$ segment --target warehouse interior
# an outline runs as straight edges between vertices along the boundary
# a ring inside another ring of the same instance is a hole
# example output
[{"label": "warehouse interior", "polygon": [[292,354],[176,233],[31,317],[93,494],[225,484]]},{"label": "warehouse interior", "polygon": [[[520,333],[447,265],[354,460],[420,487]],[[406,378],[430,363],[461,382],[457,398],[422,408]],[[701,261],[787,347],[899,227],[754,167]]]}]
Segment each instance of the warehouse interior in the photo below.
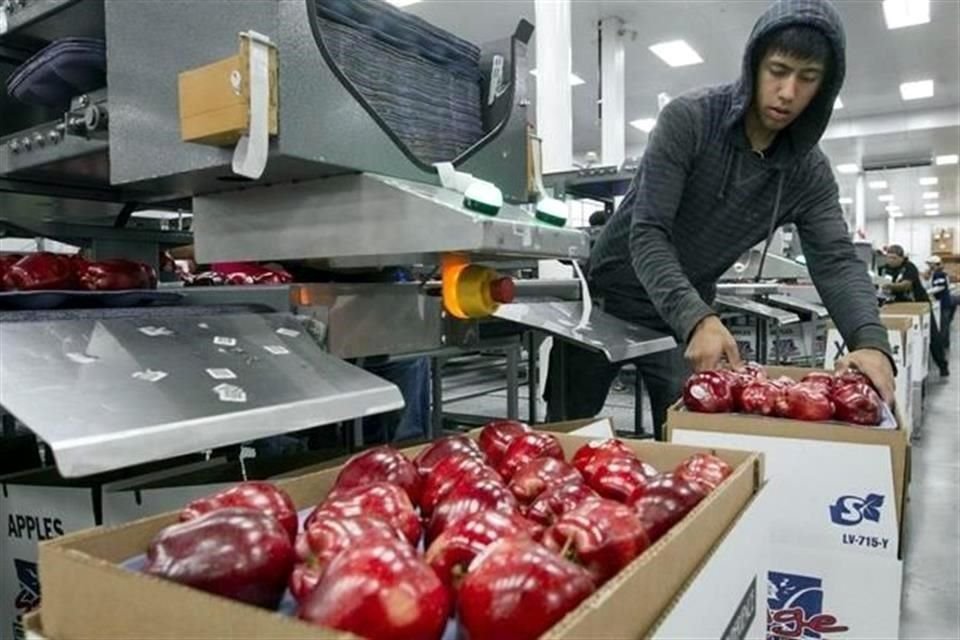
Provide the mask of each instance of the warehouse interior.
[{"label": "warehouse interior", "polygon": [[937,0],[0,0],[0,520],[0,640],[86,638],[699,638],[960,638],[960,321],[953,322],[960,292],[960,1]]}]

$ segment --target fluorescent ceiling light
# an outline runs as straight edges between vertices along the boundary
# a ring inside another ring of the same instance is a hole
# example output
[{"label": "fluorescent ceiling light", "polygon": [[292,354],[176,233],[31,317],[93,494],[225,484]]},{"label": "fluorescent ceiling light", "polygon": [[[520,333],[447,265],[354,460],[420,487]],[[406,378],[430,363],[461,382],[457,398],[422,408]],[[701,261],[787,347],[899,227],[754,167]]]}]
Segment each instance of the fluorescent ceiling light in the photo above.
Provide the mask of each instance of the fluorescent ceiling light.
[{"label": "fluorescent ceiling light", "polygon": [[858,173],[860,169],[858,165],[854,163],[847,163],[843,164],[840,164],[836,166],[837,171],[842,174],[854,174]]},{"label": "fluorescent ceiling light", "polygon": [[938,210],[929,210],[924,212],[924,215],[929,216],[936,216],[940,215],[940,211]]},{"label": "fluorescent ceiling light", "polygon": [[930,23],[930,17],[929,0],[883,0],[883,10],[887,28],[891,30],[916,25]]},{"label": "fluorescent ceiling light", "polygon": [[899,206],[894,204],[891,204],[884,208],[888,212],[898,212],[901,210]]},{"label": "fluorescent ceiling light", "polygon": [[702,57],[684,40],[675,40],[658,43],[649,47],[650,51],[660,58],[671,67],[678,67],[703,63]]},{"label": "fluorescent ceiling light", "polygon": [[846,205],[853,204],[853,198],[847,197],[842,197],[840,198],[839,199],[839,203],[843,205],[844,204]]},{"label": "fluorescent ceiling light", "polygon": [[922,198],[926,200],[935,199],[939,198],[939,192],[925,192],[922,194]]},{"label": "fluorescent ceiling light", "polygon": [[885,189],[888,187],[888,183],[884,180],[877,180],[868,182],[868,186],[872,189]]},{"label": "fluorescent ceiling light", "polygon": [[894,211],[889,213],[889,217],[894,218],[899,218],[903,217],[903,213],[898,211]]},{"label": "fluorescent ceiling light", "polygon": [[878,200],[882,202],[893,202],[895,197],[891,194],[885,194],[883,195],[878,196]]},{"label": "fluorescent ceiling light", "polygon": [[939,207],[939,203],[924,203],[923,205],[924,209],[930,210],[931,209],[938,209]]},{"label": "fluorescent ceiling light", "polygon": [[938,177],[923,177],[919,179],[919,184],[923,186],[933,186],[938,184]]},{"label": "fluorescent ceiling light", "polygon": [[[585,80],[580,77],[574,73],[570,73],[570,82],[571,86],[577,86],[585,84]],[[538,74],[536,68],[530,70],[530,74],[536,77]]]},{"label": "fluorescent ceiling light", "polygon": [[935,161],[936,165],[940,166],[958,164],[958,161],[960,161],[960,157],[956,154],[950,154],[948,155],[942,155],[936,156]]},{"label": "fluorescent ceiling light", "polygon": [[420,2],[420,0],[387,0],[388,3],[394,6],[399,7],[403,7],[414,4]]},{"label": "fluorescent ceiling light", "polygon": [[906,101],[929,98],[934,95],[934,84],[933,80],[928,79],[918,81],[902,83],[900,87],[901,98]]},{"label": "fluorescent ceiling light", "polygon": [[634,120],[629,123],[633,127],[642,131],[648,133],[654,128],[656,122],[656,118],[642,118],[640,119]]},{"label": "fluorescent ceiling light", "polygon": [[839,110],[844,108],[844,104],[839,96],[835,99],[834,108],[833,106],[834,110]]}]

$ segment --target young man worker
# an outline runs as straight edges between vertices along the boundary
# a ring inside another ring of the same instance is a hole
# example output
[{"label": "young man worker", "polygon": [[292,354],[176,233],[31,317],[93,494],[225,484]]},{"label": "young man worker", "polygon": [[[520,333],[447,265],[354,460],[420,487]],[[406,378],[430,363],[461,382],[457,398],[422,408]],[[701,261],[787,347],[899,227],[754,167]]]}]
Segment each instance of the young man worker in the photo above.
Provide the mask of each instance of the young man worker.
[{"label": "young man worker", "polygon": [[[798,230],[809,271],[824,303],[851,351],[839,366],[854,367],[869,376],[888,403],[894,398],[894,371],[886,330],[879,320],[875,293],[863,262],[857,258],[838,200],[838,191],[829,160],[816,145],[828,123],[845,74],[845,35],[837,10],[826,0],[779,0],[756,23],[744,53],[741,79],[733,84],[703,89],[674,98],[661,112],[630,190],[599,238],[590,258],[590,280],[606,311],[625,320],[672,333],[683,346],[675,350],[641,358],[636,364],[650,394],[655,431],[659,439],[668,405],[679,397],[688,372],[742,364],[735,341],[712,307],[718,278],[749,248],[770,238],[777,227],[792,222]],[[550,419],[589,417],[598,414],[619,368],[600,355],[563,342],[566,370],[565,407],[557,406],[559,376],[552,376],[546,392]]]}]

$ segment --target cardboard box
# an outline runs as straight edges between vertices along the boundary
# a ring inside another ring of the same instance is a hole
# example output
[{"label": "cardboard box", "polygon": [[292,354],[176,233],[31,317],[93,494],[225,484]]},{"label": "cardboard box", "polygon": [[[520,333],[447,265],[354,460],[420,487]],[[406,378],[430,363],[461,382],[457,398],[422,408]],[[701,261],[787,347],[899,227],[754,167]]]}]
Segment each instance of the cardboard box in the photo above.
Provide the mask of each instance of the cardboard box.
[{"label": "cardboard box", "polygon": [[910,346],[913,371],[915,380],[924,380],[927,376],[929,365],[930,323],[931,311],[929,303],[895,303],[886,305],[881,308],[881,318],[888,317],[907,317],[912,318],[913,322],[911,342]]},{"label": "cardboard box", "polygon": [[[45,589],[42,627],[50,637],[62,640],[85,637],[110,638],[180,638],[266,637],[291,640],[322,637],[347,638],[346,634],[322,631],[299,621],[121,568],[118,563],[143,552],[156,532],[175,521],[175,514],[167,514],[112,528],[97,528],[61,538],[40,546],[40,570]],[[757,454],[716,449],[715,453],[736,468],[730,478],[652,547],[544,635],[549,638],[585,638],[638,637],[648,633],[681,592],[719,541],[759,490],[763,459]],[[330,490],[339,468],[332,468],[278,482],[290,493],[299,508],[314,504]],[[693,453],[705,448],[627,441],[642,458],[660,469],[670,469]],[[558,436],[568,457],[588,439],[562,434]],[[420,448],[404,450],[414,456]]]},{"label": "cardboard box", "polygon": [[[782,444],[777,440],[788,440],[788,446],[808,441],[867,447],[871,452],[875,447],[877,460],[885,469],[889,488],[883,495],[892,496],[896,504],[893,521],[898,534],[901,523],[906,485],[908,458],[908,444],[903,429],[881,429],[860,427],[837,422],[812,422],[737,413],[723,414],[710,414],[687,411],[679,401],[669,409],[667,416],[667,441],[685,444],[698,444],[698,439],[678,435],[682,432],[695,432],[699,434],[717,434],[717,438],[709,438],[710,442],[702,442],[706,446],[718,446],[763,452],[770,455],[762,441],[769,441],[770,446]],[[798,380],[808,373],[819,369],[795,367],[767,367],[768,375],[772,377],[787,376]],[[817,474],[804,473],[794,478],[804,486],[823,475],[823,469],[811,461],[809,469],[817,469]],[[840,476],[851,476],[850,481],[855,483],[857,475],[849,465],[837,470]],[[752,447],[743,446],[740,436],[759,439]],[[767,460],[768,477],[777,467]],[[717,445],[717,441],[727,442],[727,436],[732,443],[735,439],[738,444]],[[844,466],[849,462],[841,456],[836,462]],[[799,464],[797,460],[783,459],[785,463]],[[898,424],[902,421],[902,416],[896,412]]]},{"label": "cardboard box", "polygon": [[[846,634],[835,637],[898,637],[900,597],[902,582],[903,526],[909,475],[910,453],[905,431],[864,428],[833,423],[806,422],[739,414],[706,414],[690,412],[675,404],[667,414],[667,439],[682,444],[755,450],[764,453],[766,486],[757,498],[766,523],[756,541],[757,553],[767,554],[762,574],[767,594],[768,637],[787,637],[779,625],[824,623],[831,615]],[[799,378],[811,369],[769,367],[769,374]],[[869,597],[864,595],[862,584],[870,584]]]}]

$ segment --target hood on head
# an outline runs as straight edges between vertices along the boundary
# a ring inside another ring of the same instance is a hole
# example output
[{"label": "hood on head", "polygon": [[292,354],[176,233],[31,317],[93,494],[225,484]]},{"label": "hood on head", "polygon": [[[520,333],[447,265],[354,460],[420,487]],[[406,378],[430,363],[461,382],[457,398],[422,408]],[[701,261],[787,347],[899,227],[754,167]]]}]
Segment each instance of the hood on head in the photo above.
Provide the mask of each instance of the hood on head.
[{"label": "hood on head", "polygon": [[845,73],[845,34],[839,14],[829,0],[777,0],[759,18],[753,28],[744,52],[741,76],[737,85],[738,90],[727,124],[732,127],[740,121],[751,106],[754,92],[757,47],[760,40],[769,33],[790,26],[810,26],[818,29],[825,35],[832,49],[831,66],[825,82],[818,94],[807,108],[787,129],[792,145],[794,158],[804,155],[818,143],[829,122],[835,100],[842,86]]}]

